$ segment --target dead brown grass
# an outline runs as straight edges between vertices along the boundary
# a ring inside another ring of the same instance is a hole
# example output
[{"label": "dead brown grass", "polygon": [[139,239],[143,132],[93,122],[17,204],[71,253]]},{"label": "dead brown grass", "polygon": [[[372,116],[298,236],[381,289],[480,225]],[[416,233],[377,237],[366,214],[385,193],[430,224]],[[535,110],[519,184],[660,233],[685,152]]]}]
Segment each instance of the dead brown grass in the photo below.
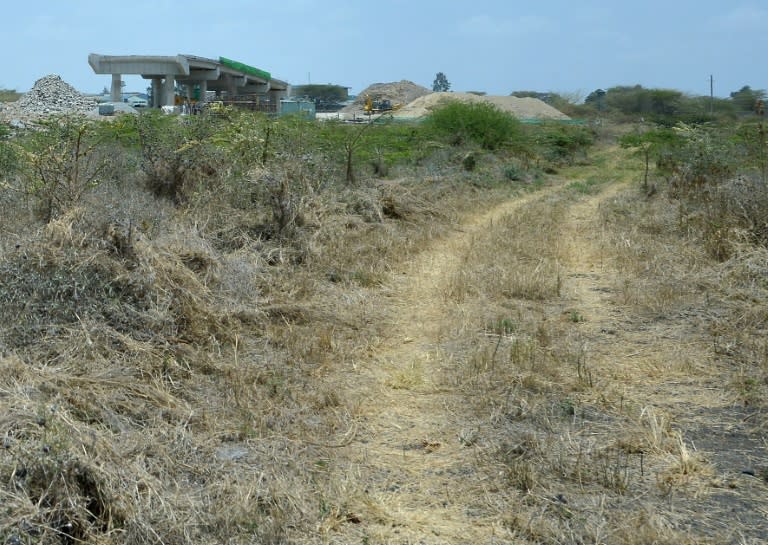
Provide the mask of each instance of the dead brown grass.
[{"label": "dead brown grass", "polygon": [[[307,190],[294,218],[276,232],[270,205],[252,201],[252,186],[223,187],[178,209],[126,184],[103,189],[45,227],[28,214],[0,218],[0,436],[0,540],[11,543],[441,543],[662,544],[757,543],[762,537],[758,514],[765,511],[764,456],[754,442],[763,410],[768,371],[764,333],[765,251],[742,240],[723,263],[712,260],[703,241],[681,226],[675,205],[662,194],[650,200],[618,185],[634,171],[620,169],[615,149],[570,173],[583,182],[605,167],[616,175],[569,188],[566,174],[536,192],[487,184],[488,171],[470,174],[444,170],[438,178],[377,181],[342,189],[291,179]],[[734,523],[733,504],[744,521]]]},{"label": "dead brown grass", "polygon": [[[482,425],[472,440],[481,445],[488,477],[495,476],[527,508],[513,507],[509,497],[497,501],[519,514],[505,524],[520,541],[540,543],[709,543],[713,534],[722,542],[756,539],[762,534],[741,526],[742,538],[735,537],[731,529],[712,530],[726,517],[728,501],[715,492],[732,459],[709,443],[705,453],[695,447],[708,423],[691,416],[694,407],[716,407],[737,390],[755,392],[756,379],[746,381],[743,372],[731,380],[712,352],[709,325],[734,319],[726,310],[738,290],[724,289],[718,267],[692,234],[678,231],[675,206],[613,189],[609,196],[573,201],[573,195],[559,193],[529,204],[500,221],[489,222],[482,241],[473,240],[454,276],[447,295],[461,318],[446,335],[451,361],[461,361],[450,381],[461,386]],[[754,327],[745,334],[743,345],[761,338]],[[706,497],[707,513],[700,512],[690,503]],[[689,526],[679,515],[681,508],[699,521]],[[590,509],[591,498],[603,498],[599,511]],[[481,330],[469,341],[472,324]],[[760,373],[761,364],[748,366]]]},{"label": "dead brown grass", "polygon": [[[5,194],[21,213],[3,216],[0,297],[4,311],[0,320],[0,419],[3,441],[0,451],[0,539],[11,542],[188,543],[294,543],[358,521],[349,505],[365,485],[334,473],[336,452],[357,438],[356,407],[334,380],[377,347],[387,323],[369,294],[380,289],[392,268],[447,231],[465,199],[457,189],[441,184],[422,185],[405,178],[336,192],[313,185],[288,231],[274,232],[270,207],[248,209],[249,186],[220,186],[215,194],[194,196],[182,209],[154,197],[128,181],[106,184],[84,197],[83,204],[42,226],[18,194]],[[410,388],[417,376],[393,375],[392,380]]]}]

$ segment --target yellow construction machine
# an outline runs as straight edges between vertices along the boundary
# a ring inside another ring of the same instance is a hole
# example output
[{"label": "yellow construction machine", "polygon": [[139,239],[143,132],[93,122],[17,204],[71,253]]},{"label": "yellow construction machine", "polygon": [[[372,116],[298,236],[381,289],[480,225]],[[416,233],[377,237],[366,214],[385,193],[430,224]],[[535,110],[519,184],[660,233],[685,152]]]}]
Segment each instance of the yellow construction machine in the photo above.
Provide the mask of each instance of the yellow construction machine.
[{"label": "yellow construction machine", "polygon": [[389,99],[375,99],[369,95],[365,95],[364,109],[365,115],[373,115],[396,110],[403,106],[401,104],[397,104],[393,105]]}]

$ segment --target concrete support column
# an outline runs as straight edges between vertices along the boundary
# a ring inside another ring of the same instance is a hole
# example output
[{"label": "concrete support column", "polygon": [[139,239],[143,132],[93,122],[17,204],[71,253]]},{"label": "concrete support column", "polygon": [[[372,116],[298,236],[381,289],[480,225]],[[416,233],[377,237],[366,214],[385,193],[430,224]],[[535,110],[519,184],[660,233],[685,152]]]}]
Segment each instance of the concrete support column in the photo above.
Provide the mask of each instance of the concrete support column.
[{"label": "concrete support column", "polygon": [[122,102],[122,74],[112,74],[111,89],[111,102]]},{"label": "concrete support column", "polygon": [[281,100],[288,98],[288,94],[287,90],[273,89],[269,91],[268,95],[271,102],[279,106]]},{"label": "concrete support column", "polygon": [[228,99],[231,100],[237,95],[236,89],[236,85],[233,77],[228,73],[225,78],[227,96]]},{"label": "concrete support column", "polygon": [[174,75],[170,74],[171,75],[166,75],[163,86],[163,101],[162,105],[169,106],[175,106],[175,79]]},{"label": "concrete support column", "polygon": [[202,80],[200,83],[200,102],[202,103],[206,102],[207,88],[207,80]]},{"label": "concrete support column", "polygon": [[152,90],[152,102],[151,107],[155,108],[159,108],[162,104],[161,89],[161,78],[152,78],[152,82],[151,86]]}]

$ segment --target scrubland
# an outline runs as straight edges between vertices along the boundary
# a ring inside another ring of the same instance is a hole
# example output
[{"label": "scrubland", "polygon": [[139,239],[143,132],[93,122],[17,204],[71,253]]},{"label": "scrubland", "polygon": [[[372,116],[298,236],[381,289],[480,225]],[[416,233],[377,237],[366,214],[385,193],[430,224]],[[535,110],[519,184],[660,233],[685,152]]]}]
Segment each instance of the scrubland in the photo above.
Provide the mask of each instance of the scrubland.
[{"label": "scrubland", "polygon": [[751,544],[768,540],[768,462],[765,415],[768,380],[768,233],[763,132],[749,120],[734,126],[688,126],[639,132],[632,126],[523,125],[498,112],[463,104],[440,111],[420,126],[382,120],[372,125],[315,124],[296,118],[269,119],[233,111],[183,118],[146,114],[101,123],[79,118],[52,119],[29,131],[2,130],[0,237],[0,538],[5,543],[276,543],[352,543]]}]

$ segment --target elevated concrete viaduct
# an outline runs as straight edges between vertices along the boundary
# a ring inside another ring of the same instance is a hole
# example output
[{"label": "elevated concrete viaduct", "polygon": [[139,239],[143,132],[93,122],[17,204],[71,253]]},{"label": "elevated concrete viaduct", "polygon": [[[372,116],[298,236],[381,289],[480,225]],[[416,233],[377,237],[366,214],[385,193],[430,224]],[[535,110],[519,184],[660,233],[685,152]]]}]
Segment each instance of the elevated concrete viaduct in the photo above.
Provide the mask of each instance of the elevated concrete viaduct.
[{"label": "elevated concrete viaduct", "polygon": [[102,55],[93,53],[88,56],[88,62],[96,74],[111,74],[111,100],[116,103],[122,100],[122,78],[124,74],[140,75],[144,78],[151,80],[152,107],[175,106],[175,89],[177,83],[184,85],[188,99],[192,100],[195,87],[198,87],[201,100],[205,100],[207,91],[214,91],[219,96],[233,97],[246,94],[257,95],[276,105],[290,94],[290,87],[288,83],[271,77],[270,73],[244,64],[221,57],[217,60],[190,55],[160,56],[150,56],[138,55],[120,56]]}]

